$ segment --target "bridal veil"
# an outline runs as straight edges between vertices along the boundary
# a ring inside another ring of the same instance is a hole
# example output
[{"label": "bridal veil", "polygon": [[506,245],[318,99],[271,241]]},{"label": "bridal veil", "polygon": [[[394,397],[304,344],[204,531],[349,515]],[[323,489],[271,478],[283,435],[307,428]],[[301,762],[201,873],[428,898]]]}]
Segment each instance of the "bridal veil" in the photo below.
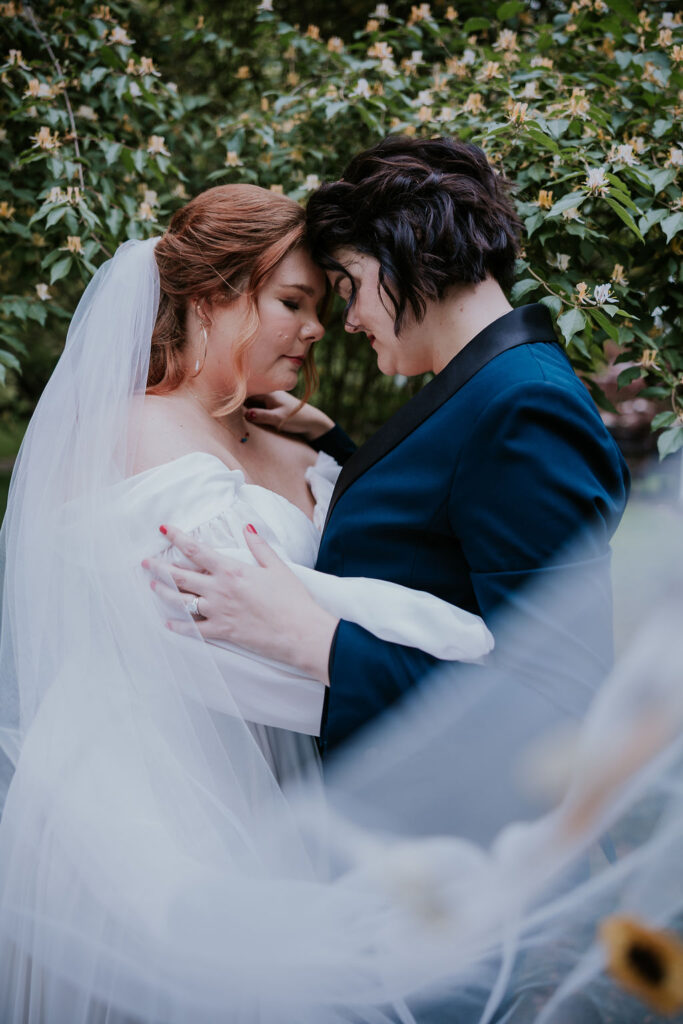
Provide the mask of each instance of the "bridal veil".
[{"label": "bridal veil", "polygon": [[[673,591],[598,693],[567,698],[567,665],[558,678],[477,666],[442,675],[330,765],[325,804],[314,777],[282,790],[228,693],[220,715],[207,706],[200,693],[224,686],[206,644],[173,642],[138,563],[139,539],[111,496],[130,474],[158,299],[153,240],[127,243],[95,276],[78,307],[64,351],[30,426],[15,469],[2,537],[4,575],[0,661],[0,742],[4,804],[0,826],[0,1018],[4,1024],[234,1024],[331,1024],[335,1022],[482,1021],[643,1021],[643,1004],[606,973],[609,950],[597,936],[630,916],[652,931],[680,926],[683,913],[683,787],[681,594]],[[671,978],[665,954],[641,982],[646,996],[660,997]],[[526,652],[543,638],[524,636],[522,625],[509,623]],[[547,600],[572,602],[567,593]]]}]

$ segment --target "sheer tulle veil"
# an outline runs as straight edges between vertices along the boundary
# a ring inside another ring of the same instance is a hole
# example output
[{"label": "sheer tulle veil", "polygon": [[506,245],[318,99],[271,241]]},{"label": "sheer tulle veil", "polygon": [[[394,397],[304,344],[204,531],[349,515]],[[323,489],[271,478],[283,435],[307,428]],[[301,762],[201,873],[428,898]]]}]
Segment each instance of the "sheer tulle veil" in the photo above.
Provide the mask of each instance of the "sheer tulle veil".
[{"label": "sheer tulle veil", "polygon": [[[469,1021],[643,1021],[643,1005],[609,978],[597,932],[605,918],[627,914],[655,929],[680,926],[683,909],[683,789],[681,592],[671,590],[593,699],[565,700],[557,678],[475,667],[444,673],[330,765],[324,805],[315,778],[283,792],[229,696],[218,713],[206,705],[195,683],[199,677],[223,685],[206,644],[181,642],[169,633],[139,563],[163,546],[155,523],[141,536],[122,515],[120,498],[131,470],[159,296],[153,240],[127,243],[98,271],[77,308],[63,354],[29,426],[13,478],[2,538],[4,569],[0,663],[0,739],[3,813],[0,822],[0,1018],[4,1024],[146,1024],[229,1021],[258,1024],[459,1020]],[[507,624],[525,652],[543,639],[525,635],[522,621]],[[547,601],[572,603],[575,594],[547,594]]]}]

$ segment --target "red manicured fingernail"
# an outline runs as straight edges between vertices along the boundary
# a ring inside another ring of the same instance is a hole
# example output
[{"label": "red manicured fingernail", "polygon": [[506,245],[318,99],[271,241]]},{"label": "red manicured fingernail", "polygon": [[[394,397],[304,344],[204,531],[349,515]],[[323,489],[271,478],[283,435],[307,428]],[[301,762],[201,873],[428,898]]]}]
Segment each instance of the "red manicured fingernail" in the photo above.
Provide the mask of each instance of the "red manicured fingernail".
[{"label": "red manicured fingernail", "polygon": [[258,534],[256,529],[252,524],[248,524],[246,528],[248,533],[249,532],[254,534]]},{"label": "red manicured fingernail", "polygon": [[149,569],[149,563],[147,560],[143,560],[141,564],[141,568],[142,567],[145,569]]},{"label": "red manicured fingernail", "polygon": [[167,532],[167,528],[165,525],[161,525],[159,528],[160,532],[164,535],[166,535],[168,531]]},{"label": "red manicured fingernail", "polygon": [[245,414],[245,418],[249,420],[253,420],[255,416],[255,415],[254,411],[250,410],[248,410]]}]

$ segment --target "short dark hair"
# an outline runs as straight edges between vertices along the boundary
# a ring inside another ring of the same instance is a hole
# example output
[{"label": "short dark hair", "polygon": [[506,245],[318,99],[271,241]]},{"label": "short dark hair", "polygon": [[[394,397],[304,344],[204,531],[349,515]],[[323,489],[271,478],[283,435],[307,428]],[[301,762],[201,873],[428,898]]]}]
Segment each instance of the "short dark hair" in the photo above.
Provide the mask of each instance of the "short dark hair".
[{"label": "short dark hair", "polygon": [[[483,151],[473,144],[446,137],[422,139],[393,134],[353,158],[338,181],[324,184],[311,195],[307,207],[307,236],[314,260],[326,269],[345,272],[333,255],[342,247],[350,247],[375,258],[380,264],[379,281],[394,306],[395,330],[397,334],[409,305],[418,321],[425,316],[427,301],[441,299],[450,284],[477,284],[491,274],[504,289],[512,284],[522,225],[510,196],[511,184],[494,170]],[[354,303],[354,284],[347,309]]]}]

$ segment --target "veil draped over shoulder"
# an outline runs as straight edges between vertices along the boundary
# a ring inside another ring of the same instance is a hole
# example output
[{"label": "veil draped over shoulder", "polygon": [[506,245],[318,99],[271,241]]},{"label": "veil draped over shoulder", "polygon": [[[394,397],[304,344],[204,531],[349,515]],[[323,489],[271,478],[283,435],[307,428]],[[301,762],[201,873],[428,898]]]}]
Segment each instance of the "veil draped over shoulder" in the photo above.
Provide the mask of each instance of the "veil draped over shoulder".
[{"label": "veil draped over shoulder", "polygon": [[[683,967],[675,940],[647,931],[680,927],[683,915],[683,790],[681,593],[674,591],[590,704],[564,699],[557,679],[479,666],[445,673],[351,747],[329,769],[325,802],[315,778],[283,792],[228,691],[220,715],[208,708],[200,693],[226,686],[205,643],[178,644],[167,630],[138,562],[139,539],[111,495],[130,476],[158,298],[154,240],[128,243],[94,276],[71,323],[65,351],[31,421],[15,471],[2,536],[4,575],[0,661],[0,749],[3,809],[0,824],[0,1018],[4,1024],[210,1024],[220,1021],[254,1024],[435,1021],[642,1022],[642,996],[674,1005]],[[642,923],[638,947],[659,958],[656,969],[638,972],[626,916]],[[614,967],[641,996],[628,992],[606,972],[606,959],[620,960]],[[542,641],[510,622],[525,650]],[[597,938],[600,928],[617,939],[607,948]],[[547,600],[572,602],[576,595],[550,595]]]}]

